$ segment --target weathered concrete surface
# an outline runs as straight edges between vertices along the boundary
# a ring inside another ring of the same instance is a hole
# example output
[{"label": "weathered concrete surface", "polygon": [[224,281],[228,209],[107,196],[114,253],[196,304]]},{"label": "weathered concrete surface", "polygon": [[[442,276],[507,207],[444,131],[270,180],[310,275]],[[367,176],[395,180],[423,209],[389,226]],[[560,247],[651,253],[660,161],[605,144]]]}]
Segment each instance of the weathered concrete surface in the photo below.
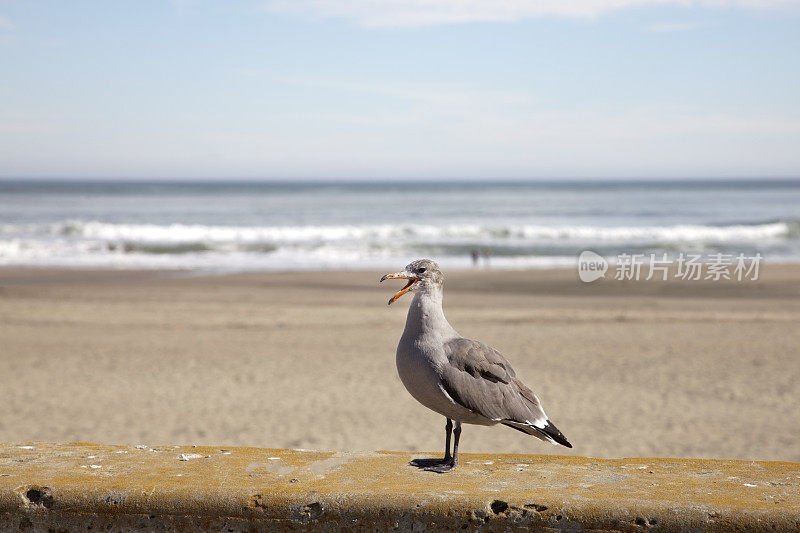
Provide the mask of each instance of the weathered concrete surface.
[{"label": "weathered concrete surface", "polygon": [[571,531],[800,531],[800,463],[638,458],[613,460],[560,456],[516,455],[463,455],[458,471],[443,475],[420,471],[408,465],[410,454],[383,452],[364,455],[277,449],[160,446],[154,448],[103,445],[30,443],[25,445],[0,445],[0,530],[50,530],[54,531],[200,529],[225,531],[291,529],[399,530],[454,529]]}]

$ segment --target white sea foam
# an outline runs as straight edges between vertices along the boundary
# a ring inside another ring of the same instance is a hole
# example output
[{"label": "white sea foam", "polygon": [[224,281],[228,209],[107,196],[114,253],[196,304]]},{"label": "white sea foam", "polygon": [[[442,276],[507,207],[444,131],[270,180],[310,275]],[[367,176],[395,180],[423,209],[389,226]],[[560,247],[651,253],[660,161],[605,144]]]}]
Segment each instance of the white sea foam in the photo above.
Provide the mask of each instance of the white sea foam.
[{"label": "white sea foam", "polygon": [[746,249],[750,250],[770,248],[779,259],[794,260],[800,256],[800,242],[796,221],[784,221],[747,225],[726,225],[618,226],[502,224],[413,224],[254,226],[126,224],[73,220],[47,224],[0,224],[0,265],[151,268],[193,268],[239,270],[283,270],[333,268],[375,268],[399,264],[413,257],[434,256],[450,267],[468,266],[470,250],[489,247],[493,253],[492,262],[497,266],[517,268],[568,266],[582,249],[603,247],[607,250]]},{"label": "white sea foam", "polygon": [[512,239],[630,241],[650,240],[655,242],[715,240],[719,242],[787,237],[792,223],[781,221],[763,224],[714,226],[710,225],[638,226],[609,227],[570,225],[556,225],[552,226],[515,224],[500,225],[458,224],[432,225],[428,224],[372,225],[244,226],[222,226],[175,224],[167,225],[145,224],[114,224],[94,221],[88,222],[69,221],[54,224],[0,225],[0,236],[28,235],[33,236],[74,237],[104,241],[125,241],[151,243],[177,243],[194,242],[227,243],[293,243],[359,240],[420,239],[424,241],[482,239],[503,240]]}]

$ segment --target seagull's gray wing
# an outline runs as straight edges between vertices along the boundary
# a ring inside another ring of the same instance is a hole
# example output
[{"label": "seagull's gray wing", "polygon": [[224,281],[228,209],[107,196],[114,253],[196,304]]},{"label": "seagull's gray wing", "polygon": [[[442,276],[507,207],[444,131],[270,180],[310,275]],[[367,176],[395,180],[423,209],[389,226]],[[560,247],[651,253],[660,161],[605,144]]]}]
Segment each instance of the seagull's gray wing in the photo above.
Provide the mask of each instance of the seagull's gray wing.
[{"label": "seagull's gray wing", "polygon": [[441,370],[441,381],[444,389],[456,403],[491,420],[535,426],[542,428],[546,426],[547,417],[534,393],[515,377],[515,373],[507,359],[497,350],[477,341],[463,338],[446,341],[444,348],[448,361]]},{"label": "seagull's gray wing", "polygon": [[448,362],[440,368],[440,381],[445,391],[456,403],[485,417],[546,441],[572,447],[565,437],[548,419],[536,395],[516,377],[513,369],[505,357],[496,350],[480,342],[463,338],[459,338],[445,342],[444,347]]}]

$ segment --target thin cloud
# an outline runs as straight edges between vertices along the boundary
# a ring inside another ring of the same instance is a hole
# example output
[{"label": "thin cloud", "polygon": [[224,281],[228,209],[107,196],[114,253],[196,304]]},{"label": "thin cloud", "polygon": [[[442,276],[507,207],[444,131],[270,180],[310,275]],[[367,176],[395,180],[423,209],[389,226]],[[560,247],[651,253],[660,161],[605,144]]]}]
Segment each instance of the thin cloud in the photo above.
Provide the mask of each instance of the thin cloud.
[{"label": "thin cloud", "polygon": [[160,128],[125,123],[99,128],[93,122],[75,122],[73,117],[0,113],[0,165],[8,175],[57,175],[89,177],[127,176],[263,177],[370,178],[405,176],[446,177],[579,177],[611,175],[622,177],[663,176],[723,176],[796,175],[800,160],[796,147],[800,136],[800,117],[781,114],[734,114],[706,113],[686,107],[658,106],[617,110],[465,110],[458,121],[447,112],[421,102],[407,113],[340,113],[274,116],[270,124],[248,128],[234,120],[198,128],[171,122]]},{"label": "thin cloud", "polygon": [[681,7],[706,7],[763,9],[800,8],[800,0],[546,0],[386,0],[378,2],[371,0],[268,0],[266,7],[273,12],[320,18],[335,18],[351,20],[363,27],[415,27],[476,22],[507,22],[551,16],[577,18],[593,18],[608,12],[631,8],[673,5]]},{"label": "thin cloud", "polygon": [[700,24],[688,22],[683,23],[664,23],[651,25],[646,28],[647,31],[653,33],[672,33],[690,31],[701,28]]},{"label": "thin cloud", "polygon": [[9,19],[0,15],[0,30],[8,30],[12,29],[13,26]]},{"label": "thin cloud", "polygon": [[529,105],[532,101],[531,95],[523,91],[500,89],[471,89],[449,84],[421,83],[393,83],[366,81],[348,81],[293,77],[277,77],[273,80],[279,83],[321,89],[366,93],[394,99],[410,101],[437,107],[441,109],[469,109],[479,107],[487,108]]}]

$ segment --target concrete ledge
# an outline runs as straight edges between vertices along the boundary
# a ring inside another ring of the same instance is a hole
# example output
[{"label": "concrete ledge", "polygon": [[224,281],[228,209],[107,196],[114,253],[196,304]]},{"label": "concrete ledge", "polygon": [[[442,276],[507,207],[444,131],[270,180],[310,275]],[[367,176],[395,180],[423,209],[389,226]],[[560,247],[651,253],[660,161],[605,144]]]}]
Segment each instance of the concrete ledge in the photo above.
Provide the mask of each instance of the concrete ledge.
[{"label": "concrete ledge", "polygon": [[198,529],[229,531],[274,529],[421,530],[458,529],[564,531],[800,531],[800,463],[636,458],[612,460],[560,456],[464,454],[457,472],[441,475],[420,471],[408,465],[410,454],[385,452],[358,454],[274,449],[160,446],[152,447],[33,443],[25,445],[0,445],[0,530],[49,530],[53,531]]}]

